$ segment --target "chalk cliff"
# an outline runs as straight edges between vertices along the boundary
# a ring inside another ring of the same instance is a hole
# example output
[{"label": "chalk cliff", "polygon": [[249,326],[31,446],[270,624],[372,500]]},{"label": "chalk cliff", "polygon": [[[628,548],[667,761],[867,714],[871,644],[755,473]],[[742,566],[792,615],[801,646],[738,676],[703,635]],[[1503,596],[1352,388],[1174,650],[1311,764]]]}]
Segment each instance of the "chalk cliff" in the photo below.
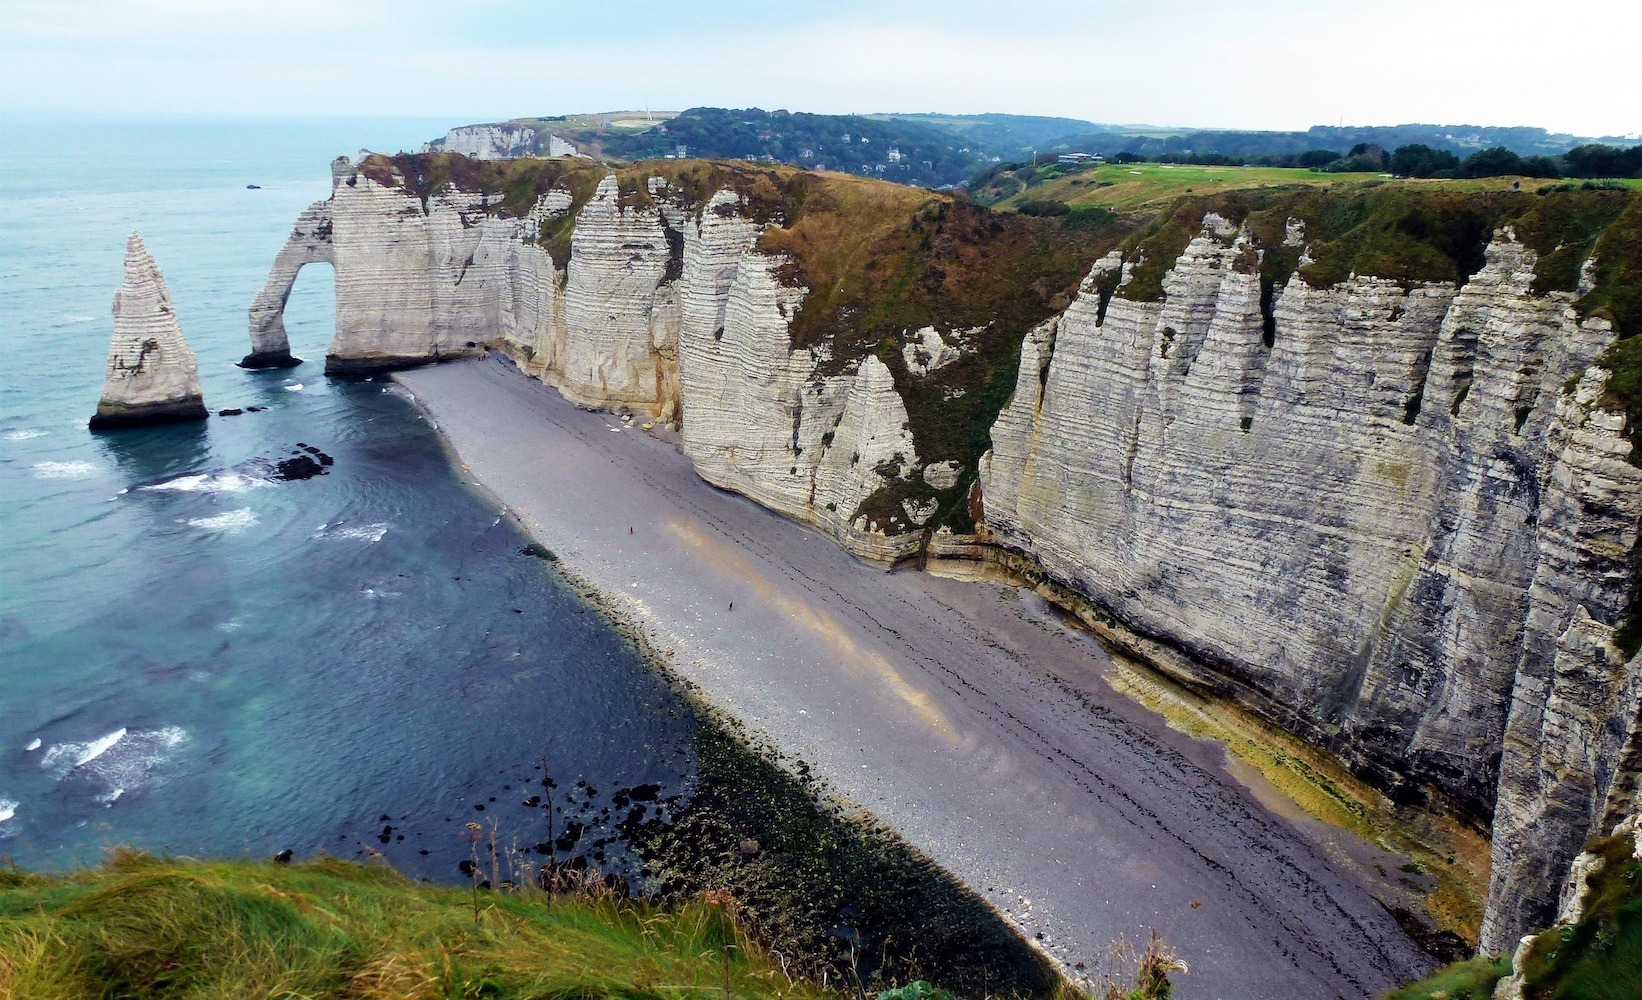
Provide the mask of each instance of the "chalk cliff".
[{"label": "chalk cliff", "polygon": [[499,160],[538,155],[554,157],[578,155],[574,144],[558,136],[518,122],[502,122],[463,126],[449,130],[445,136],[423,144],[422,152],[442,152],[458,154],[481,160]]},{"label": "chalk cliff", "polygon": [[283,322],[283,313],[301,266],[316,262],[333,263],[331,233],[332,229],[331,204],[328,200],[313,204],[299,216],[288,239],[277,256],[264,285],[249,310],[252,352],[239,362],[240,367],[252,369],[290,367],[302,363],[290,353],[288,337]]},{"label": "chalk cliff", "polygon": [[131,233],[125,250],[123,283],[113,299],[114,328],[101,399],[89,423],[93,430],[159,423],[206,419],[196,357],[183,338],[162,274],[138,233]]},{"label": "chalk cliff", "polygon": [[[682,447],[705,479],[826,531],[859,556],[887,565],[925,555],[987,560],[1042,577],[1111,639],[1192,685],[1231,698],[1324,748],[1401,801],[1429,799],[1495,834],[1493,884],[1481,944],[1498,951],[1553,915],[1564,870],[1585,840],[1634,810],[1642,757],[1642,664],[1625,634],[1635,604],[1642,470],[1632,463],[1629,420],[1599,362],[1619,336],[1610,320],[1575,305],[1591,288],[1588,244],[1567,243],[1512,201],[1527,236],[1500,219],[1478,229],[1475,260],[1455,261],[1453,281],[1343,266],[1338,248],[1366,243],[1308,237],[1304,220],[1240,210],[1176,212],[1179,243],[1146,230],[1120,248],[1091,238],[1062,253],[1041,240],[1082,237],[897,187],[866,192],[794,172],[680,165],[581,175],[520,160],[517,172],[484,174],[459,161],[374,158],[357,168],[339,160],[331,199],[304,214],[252,315],[256,351],[274,351],[279,311],[296,266],[329,258],[337,269],[337,328],[326,369],[354,373],[499,348],[582,406],[612,408],[679,425]],[[1386,267],[1432,260],[1399,244]]]},{"label": "chalk cliff", "polygon": [[1164,279],[1161,301],[1099,300],[1099,267],[1063,317],[1025,342],[1016,393],[993,429],[993,448],[980,467],[987,522],[997,544],[1027,557],[1123,627],[1119,637],[1189,682],[1237,699],[1334,753],[1397,795],[1435,788],[1475,817],[1494,815],[1496,865],[1483,947],[1498,950],[1549,915],[1562,869],[1613,807],[1615,763],[1633,746],[1640,672],[1612,644],[1632,596],[1631,556],[1642,511],[1642,471],[1629,464],[1623,416],[1593,408],[1603,377],[1591,365],[1615,337],[1606,320],[1578,320],[1569,293],[1534,294],[1535,256],[1504,229],[1487,248],[1485,265],[1461,287],[1356,277],[1322,289],[1295,275],[1277,294],[1268,332],[1257,268],[1243,266],[1249,235],[1211,217]]},{"label": "chalk cliff", "polygon": [[[683,446],[705,478],[832,533],[861,556],[890,564],[915,554],[921,545],[918,506],[870,516],[858,512],[864,500],[891,484],[915,481],[921,469],[904,405],[885,364],[870,356],[822,376],[817,367],[831,356],[826,344],[793,349],[788,328],[805,295],[779,278],[783,260],[755,245],[763,228],[730,190],[692,206],[682,190],[659,177],[647,183],[643,199],[624,198],[614,175],[604,176],[579,207],[566,189],[547,190],[522,217],[497,211],[493,197],[448,186],[421,201],[392,178],[388,184],[338,159],[331,199],[312,206],[299,219],[250,315],[253,358],[289,357],[281,316],[297,271],[307,263],[329,260],[336,268],[337,328],[327,354],[327,373],[357,375],[475,353],[489,343],[506,351],[527,371],[552,383],[579,405],[634,413],[677,424],[686,398],[692,416],[682,422]],[[542,233],[571,221],[575,228],[559,262]]]}]

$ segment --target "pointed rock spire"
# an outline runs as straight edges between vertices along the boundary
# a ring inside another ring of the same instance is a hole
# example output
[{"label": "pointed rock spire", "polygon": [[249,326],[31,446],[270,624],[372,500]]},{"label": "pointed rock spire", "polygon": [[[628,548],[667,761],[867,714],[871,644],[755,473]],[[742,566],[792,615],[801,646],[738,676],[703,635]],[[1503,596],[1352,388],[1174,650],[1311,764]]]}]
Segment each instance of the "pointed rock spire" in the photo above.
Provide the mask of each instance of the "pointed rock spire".
[{"label": "pointed rock spire", "polygon": [[125,257],[123,282],[113,301],[114,330],[101,400],[89,426],[94,430],[147,424],[203,419],[207,416],[198,375],[197,358],[184,340],[161,272],[137,233],[129,237]]}]

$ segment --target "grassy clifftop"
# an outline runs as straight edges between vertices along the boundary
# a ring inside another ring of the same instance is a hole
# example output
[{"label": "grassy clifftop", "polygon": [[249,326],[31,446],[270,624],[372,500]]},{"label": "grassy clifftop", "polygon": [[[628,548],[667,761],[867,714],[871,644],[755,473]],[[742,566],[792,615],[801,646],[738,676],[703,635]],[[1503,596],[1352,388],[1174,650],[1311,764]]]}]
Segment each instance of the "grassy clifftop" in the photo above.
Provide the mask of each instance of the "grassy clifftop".
[{"label": "grassy clifftop", "polygon": [[623,900],[492,894],[416,885],[387,869],[325,859],[287,866],[261,863],[179,861],[125,853],[100,869],[50,876],[0,870],[0,996],[22,1000],[78,1000],[85,997],[155,997],[548,998],[721,996],[815,998],[844,996],[784,975],[780,961],[747,936],[728,903],[706,896],[668,909]]}]

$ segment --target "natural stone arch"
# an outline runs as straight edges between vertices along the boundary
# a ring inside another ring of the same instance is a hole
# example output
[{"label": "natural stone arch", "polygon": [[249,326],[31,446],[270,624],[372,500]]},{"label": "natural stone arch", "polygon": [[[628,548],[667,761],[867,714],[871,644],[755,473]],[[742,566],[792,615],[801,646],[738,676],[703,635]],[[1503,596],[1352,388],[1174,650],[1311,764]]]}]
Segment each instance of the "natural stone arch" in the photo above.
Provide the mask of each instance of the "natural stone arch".
[{"label": "natural stone arch", "polygon": [[249,309],[249,329],[252,351],[238,365],[253,369],[289,367],[303,362],[291,354],[283,319],[284,309],[301,268],[307,264],[321,262],[334,264],[331,200],[313,203],[299,216],[287,241],[277,256],[264,286]]}]

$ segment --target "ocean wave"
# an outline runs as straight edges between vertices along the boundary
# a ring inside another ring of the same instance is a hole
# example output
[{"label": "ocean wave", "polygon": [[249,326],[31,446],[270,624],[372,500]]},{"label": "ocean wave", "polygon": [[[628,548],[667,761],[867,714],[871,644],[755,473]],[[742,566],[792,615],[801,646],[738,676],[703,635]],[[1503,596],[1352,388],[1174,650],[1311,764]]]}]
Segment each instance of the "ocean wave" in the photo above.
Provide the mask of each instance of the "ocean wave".
[{"label": "ocean wave", "polygon": [[32,466],[35,477],[41,479],[85,479],[95,474],[98,468],[94,463],[82,460],[73,461],[50,461],[38,463]]},{"label": "ocean wave", "polygon": [[266,480],[230,472],[217,474],[207,473],[190,474],[143,486],[138,488],[147,491],[206,492],[239,492],[271,486]]},{"label": "ocean wave", "polygon": [[304,385],[300,383],[290,384],[281,387],[286,391],[295,392],[300,392],[304,390]]},{"label": "ocean wave", "polygon": [[150,730],[137,730],[122,728],[91,741],[54,744],[47,749],[40,766],[44,770],[53,772],[59,782],[71,780],[88,782],[98,790],[93,793],[94,800],[110,805],[123,796],[146,787],[151,781],[154,770],[170,753],[188,739],[187,732],[178,726]]},{"label": "ocean wave", "polygon": [[387,521],[367,524],[343,526],[339,525],[321,525],[311,537],[356,540],[362,540],[373,544],[380,541],[386,534],[390,526]]},{"label": "ocean wave", "polygon": [[14,800],[0,798],[0,833],[4,833],[4,825],[15,816],[19,803]]},{"label": "ocean wave", "polygon": [[43,741],[39,738],[34,738],[25,748],[25,750],[31,752],[40,749]]},{"label": "ocean wave", "polygon": [[79,743],[55,744],[47,750],[41,764],[42,769],[57,771],[60,776],[95,760],[121,741],[127,735],[128,729],[121,728],[95,740]]},{"label": "ocean wave", "polygon": [[21,428],[8,431],[3,435],[5,440],[10,441],[23,441],[45,436],[45,431],[27,428]]},{"label": "ocean wave", "polygon": [[237,534],[259,522],[254,510],[243,508],[208,517],[188,519],[186,523],[190,526],[210,531],[216,531],[228,534]]}]

